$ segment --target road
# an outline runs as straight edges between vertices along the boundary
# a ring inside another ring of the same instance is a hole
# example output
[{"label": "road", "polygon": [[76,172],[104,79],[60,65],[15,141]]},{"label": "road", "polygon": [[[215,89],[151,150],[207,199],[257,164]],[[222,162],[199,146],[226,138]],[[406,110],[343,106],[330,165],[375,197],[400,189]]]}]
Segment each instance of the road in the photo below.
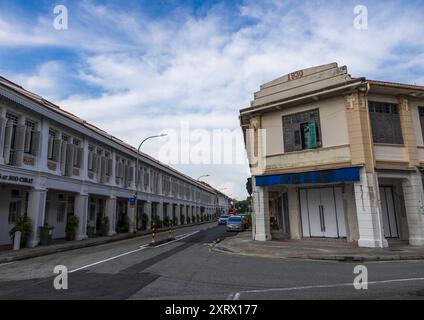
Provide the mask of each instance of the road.
[{"label": "road", "polygon": [[[154,248],[145,246],[151,241],[149,237],[133,239],[81,249],[0,265],[0,299],[168,299],[172,300],[187,299],[217,300],[270,299],[424,299],[424,262],[401,262],[367,263],[369,281],[368,290],[356,290],[353,286],[353,280],[356,276],[353,272],[356,263],[324,262],[305,260],[289,260],[241,256],[212,250],[211,243],[217,239],[236,235],[235,233],[227,234],[224,227],[210,224],[180,229],[174,232],[178,240]],[[69,269],[68,290],[56,290],[53,286],[54,277],[53,270],[56,265],[64,265]]]}]

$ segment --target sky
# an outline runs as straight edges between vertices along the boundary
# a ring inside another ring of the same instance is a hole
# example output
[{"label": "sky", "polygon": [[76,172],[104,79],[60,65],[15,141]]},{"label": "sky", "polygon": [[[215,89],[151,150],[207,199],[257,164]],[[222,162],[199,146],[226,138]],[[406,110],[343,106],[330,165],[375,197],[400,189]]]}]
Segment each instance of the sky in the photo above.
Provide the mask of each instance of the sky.
[{"label": "sky", "polygon": [[[238,116],[240,108],[247,107],[261,84],[296,70],[334,62],[347,66],[350,74],[374,79],[424,85],[424,0],[400,1],[369,1],[267,0],[205,1],[195,0],[101,1],[0,0],[0,74],[36,93],[134,146],[148,136],[166,132],[167,137],[147,141],[142,147],[142,151],[195,178],[209,174],[204,180],[229,195],[242,199],[247,196],[245,185],[249,173]],[[359,4],[367,8],[367,28],[355,28],[355,9]],[[54,22],[64,11],[54,13],[58,4],[67,8],[67,29],[57,29]]]}]

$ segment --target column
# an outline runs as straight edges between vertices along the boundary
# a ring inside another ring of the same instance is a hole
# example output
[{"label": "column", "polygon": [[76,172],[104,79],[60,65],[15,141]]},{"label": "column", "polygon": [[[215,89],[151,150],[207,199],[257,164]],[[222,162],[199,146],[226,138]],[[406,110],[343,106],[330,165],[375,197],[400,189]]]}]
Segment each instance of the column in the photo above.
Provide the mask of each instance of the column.
[{"label": "column", "polygon": [[384,247],[388,247],[388,243],[384,236],[380,199],[377,178],[375,173],[367,173],[363,167],[361,170],[361,181],[354,184],[355,201],[358,223],[359,235],[358,246],[363,247],[368,247],[372,248],[377,247],[383,248]]},{"label": "column", "polygon": [[175,213],[176,221],[176,225],[179,225],[181,223],[180,218],[180,206],[181,205],[177,204],[175,206]]},{"label": "column", "polygon": [[299,200],[298,189],[296,188],[288,188],[288,200],[289,214],[290,234],[290,238],[293,239],[299,240],[302,238],[301,225],[301,214],[299,204]]},{"label": "column", "polygon": [[82,240],[87,239],[87,229],[88,207],[88,195],[84,194],[80,194],[75,197],[75,216],[77,216],[79,220],[79,222],[76,236],[76,240]]},{"label": "column", "polygon": [[127,203],[128,209],[127,208],[128,213],[129,223],[129,233],[130,233],[134,232],[135,228],[135,206],[131,207],[130,205],[130,201],[128,199]]},{"label": "column", "polygon": [[45,214],[46,200],[46,196],[47,190],[40,190],[34,189],[29,191],[28,205],[27,212],[29,218],[30,218],[32,226],[32,232],[29,238],[27,246],[30,247],[36,247],[39,243],[39,227],[43,226],[44,222]]},{"label": "column", "polygon": [[254,221],[255,225],[255,229],[254,240],[259,241],[266,241],[271,240],[270,229],[270,223],[268,197],[268,190],[265,188],[256,187],[255,185],[253,193],[253,200],[255,215],[255,219]]},{"label": "column", "polygon": [[159,219],[163,221],[164,219],[165,206],[168,204],[162,202],[158,202],[157,205],[157,214],[159,217]]},{"label": "column", "polygon": [[0,165],[3,164],[4,164],[4,153],[3,155],[4,149],[4,144],[7,120],[6,117],[6,112],[4,108],[0,108]]},{"label": "column", "polygon": [[409,178],[403,181],[403,188],[408,227],[409,237],[409,241],[410,245],[417,246],[424,246],[424,199],[422,177],[420,172],[411,173]]},{"label": "column", "polygon": [[108,197],[110,198],[106,199],[106,205],[105,209],[106,215],[109,219],[109,231],[108,236],[116,234],[115,227],[116,229],[116,197]]},{"label": "column", "polygon": [[148,217],[147,230],[149,230],[149,228],[152,222],[152,203],[150,201],[146,201],[145,203],[144,201],[144,213],[147,214]]}]

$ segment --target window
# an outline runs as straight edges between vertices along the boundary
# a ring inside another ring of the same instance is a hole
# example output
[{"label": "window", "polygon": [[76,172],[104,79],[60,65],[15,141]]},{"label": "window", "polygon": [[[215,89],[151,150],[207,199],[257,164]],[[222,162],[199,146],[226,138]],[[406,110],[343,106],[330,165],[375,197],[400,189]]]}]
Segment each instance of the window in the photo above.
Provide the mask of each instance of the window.
[{"label": "window", "polygon": [[56,138],[56,132],[52,130],[49,130],[48,150],[48,160],[53,160],[54,154],[54,142]]},{"label": "window", "polygon": [[25,123],[26,126],[25,137],[24,152],[27,153],[32,153],[32,150],[34,141],[35,123],[27,120]]},{"label": "window", "polygon": [[21,200],[12,200],[9,205],[9,211],[8,222],[11,226],[11,224],[15,224],[17,219],[20,214],[21,208]]},{"label": "window", "polygon": [[79,140],[75,139],[73,139],[73,143],[74,147],[73,152],[73,166],[80,168],[81,167],[82,157],[82,152],[80,147],[81,143]]},{"label": "window", "polygon": [[321,147],[322,144],[321,139],[319,111],[318,109],[308,111],[289,115],[283,117],[283,130],[284,148],[285,152],[290,152],[308,149],[313,149]]},{"label": "window", "polygon": [[374,143],[401,144],[403,144],[403,139],[399,111],[399,105],[390,103],[377,102],[369,101],[369,110],[372,129],[373,139]]},{"label": "window", "polygon": [[421,131],[424,138],[424,106],[420,106],[418,108],[420,121],[421,127]]},{"label": "window", "polygon": [[62,140],[65,142],[69,142],[69,136],[62,134]]}]

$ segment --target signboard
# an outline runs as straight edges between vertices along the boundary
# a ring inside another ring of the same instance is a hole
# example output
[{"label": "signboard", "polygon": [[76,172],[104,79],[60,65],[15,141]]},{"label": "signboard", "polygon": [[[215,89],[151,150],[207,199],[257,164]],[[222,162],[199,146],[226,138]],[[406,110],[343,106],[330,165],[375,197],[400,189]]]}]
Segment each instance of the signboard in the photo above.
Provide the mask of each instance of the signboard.
[{"label": "signboard", "polygon": [[129,204],[129,205],[131,209],[135,208],[136,200],[133,196],[131,199],[130,197]]},{"label": "signboard", "polygon": [[29,184],[33,184],[34,179],[32,178],[27,177],[18,175],[10,174],[6,174],[0,173],[0,182],[12,183]]}]

